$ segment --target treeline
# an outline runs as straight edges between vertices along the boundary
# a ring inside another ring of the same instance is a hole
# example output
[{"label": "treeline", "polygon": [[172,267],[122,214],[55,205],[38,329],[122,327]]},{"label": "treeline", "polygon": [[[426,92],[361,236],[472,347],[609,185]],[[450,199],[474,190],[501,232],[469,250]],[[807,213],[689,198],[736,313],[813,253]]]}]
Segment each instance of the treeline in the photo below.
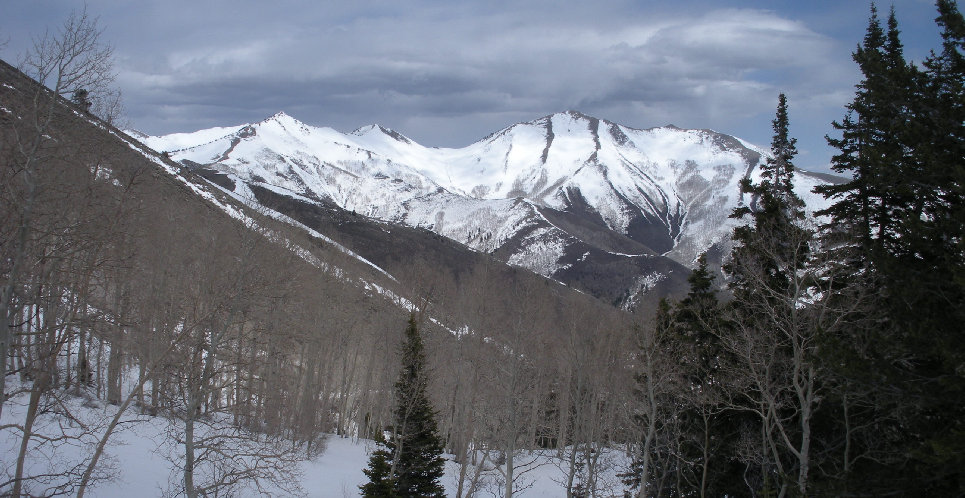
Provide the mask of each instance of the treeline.
[{"label": "treeline", "polygon": [[864,40],[853,56],[864,76],[843,120],[835,124],[833,169],[851,180],[816,188],[832,202],[814,224],[804,216],[804,204],[792,191],[794,140],[788,137],[787,99],[780,97],[769,159],[756,182],[747,179],[742,188],[747,204],[732,215],[749,223],[734,230],[735,247],[724,266],[722,290],[703,260],[690,277],[691,292],[678,303],[664,302],[652,327],[643,330],[639,357],[636,426],[640,434],[633,471],[625,476],[639,496],[956,496],[965,495],[965,320],[965,34],[965,23],[954,1],[937,1],[943,46],[919,66],[905,60],[894,9],[883,26],[874,7]]}]

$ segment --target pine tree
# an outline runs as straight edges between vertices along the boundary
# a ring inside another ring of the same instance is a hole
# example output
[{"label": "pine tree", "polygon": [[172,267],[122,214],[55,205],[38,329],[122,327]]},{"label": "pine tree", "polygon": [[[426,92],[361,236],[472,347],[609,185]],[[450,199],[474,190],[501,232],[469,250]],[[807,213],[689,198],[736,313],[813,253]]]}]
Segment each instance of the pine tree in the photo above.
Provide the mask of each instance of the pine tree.
[{"label": "pine tree", "polygon": [[371,455],[368,468],[364,469],[363,472],[368,478],[369,482],[360,487],[363,496],[367,497],[392,498],[396,497],[394,486],[394,481],[391,475],[391,464],[394,445],[386,440],[382,431],[378,431],[375,436],[375,441],[377,449]]},{"label": "pine tree", "polygon": [[[793,482],[801,495],[808,494],[811,465],[809,428],[816,401],[810,394],[815,378],[815,370],[810,363],[810,342],[815,329],[800,308],[807,284],[804,275],[810,256],[811,231],[806,227],[804,204],[793,190],[795,140],[790,137],[786,97],[782,93],[778,100],[770,157],[763,166],[759,185],[746,178],[741,185],[743,193],[751,195],[751,204],[734,209],[733,218],[750,218],[750,223],[735,228],[733,238],[735,244],[730,259],[724,266],[734,298],[728,305],[734,326],[725,343],[734,362],[728,366],[735,376],[733,389],[740,400],[737,412],[754,413],[754,420],[742,420],[746,425],[757,424],[758,430],[746,433],[755,440],[760,454],[748,462],[745,479],[753,474],[754,491],[766,494],[779,485],[782,495]],[[774,438],[774,427],[780,427],[782,434],[800,430],[800,438],[795,434],[780,438]]]},{"label": "pine tree", "polygon": [[803,202],[793,193],[793,179],[794,171],[793,158],[797,155],[796,138],[789,138],[789,121],[786,95],[780,93],[775,119],[771,122],[774,132],[771,145],[771,151],[772,157],[768,158],[761,174],[762,180],[758,193],[763,195],[766,191],[779,203],[782,214],[788,218],[803,219]]},{"label": "pine tree", "polygon": [[697,266],[688,277],[690,288],[687,296],[677,305],[675,313],[675,327],[677,334],[687,345],[688,354],[686,360],[690,363],[687,367],[688,375],[694,385],[710,385],[715,383],[715,377],[719,369],[718,361],[721,354],[718,335],[722,326],[720,306],[714,285],[714,276],[708,268],[706,255],[700,255]]},{"label": "pine tree", "polygon": [[428,398],[426,364],[424,349],[414,314],[410,316],[402,349],[402,367],[394,389],[395,405],[393,412],[393,426],[388,429],[390,438],[376,438],[377,449],[370,458],[369,467],[364,471],[371,481],[360,487],[364,496],[409,498],[422,497],[443,497],[445,493],[440,481],[444,471],[443,444],[438,432],[434,411]]},{"label": "pine tree", "polygon": [[936,230],[953,232],[951,236],[933,238],[933,242],[944,246],[940,250],[965,252],[965,241],[960,237],[965,213],[962,198],[965,187],[965,167],[962,160],[965,155],[965,21],[955,2],[951,0],[938,0],[939,17],[935,20],[942,28],[942,51],[937,54],[933,53],[924,64],[926,69],[922,86],[923,109],[921,123],[923,138],[915,149],[920,162],[924,164],[922,179],[927,186],[922,193],[927,201],[923,207],[924,219],[932,222]]},{"label": "pine tree", "polygon": [[965,395],[965,355],[961,325],[965,319],[965,198],[963,194],[965,159],[965,95],[963,91],[965,24],[954,0],[938,0],[938,24],[942,27],[943,51],[931,55],[921,72],[904,60],[894,9],[888,18],[887,31],[882,30],[873,9],[863,46],[853,55],[864,76],[843,124],[834,124],[843,136],[828,141],[841,152],[834,159],[834,170],[853,175],[851,182],[816,189],[836,202],[827,211],[833,224],[851,228],[850,239],[838,240],[838,247],[847,247],[851,264],[847,288],[837,290],[837,300],[860,294],[876,296],[853,323],[860,324],[825,348],[828,365],[833,365],[844,382],[870,391],[875,404],[847,422],[875,431],[854,454],[875,454],[875,459],[858,459],[850,467],[848,479],[864,492],[902,491],[914,494],[965,495],[965,409],[960,401]]},{"label": "pine tree", "polygon": [[920,258],[938,262],[945,267],[935,272],[956,276],[949,279],[965,282],[961,266],[946,264],[961,259],[955,257],[965,254],[965,159],[965,21],[953,0],[939,0],[938,4],[939,16],[936,20],[942,28],[943,49],[939,54],[933,53],[924,64],[926,69],[920,86],[922,109],[915,122],[921,138],[914,150],[919,169],[917,178],[919,209],[911,212],[903,222],[905,228],[901,237],[910,243],[904,252],[910,254],[923,254]]},{"label": "pine tree", "polygon": [[912,449],[916,473],[932,481],[935,491],[965,494],[965,408],[960,400],[965,398],[965,348],[962,324],[965,320],[965,163],[965,22],[954,0],[940,0],[937,4],[943,44],[941,52],[933,55],[925,62],[925,72],[920,78],[919,108],[908,126],[918,139],[911,148],[914,159],[907,183],[914,194],[898,221],[900,236],[886,254],[888,265],[883,279],[889,289],[887,315],[897,333],[897,352],[913,360],[898,372],[903,399],[918,399],[909,425],[920,438],[913,441]]},{"label": "pine tree", "polygon": [[[805,217],[803,202],[793,190],[794,165],[792,161],[797,152],[794,139],[789,137],[786,95],[780,94],[775,120],[771,121],[774,131],[770,156],[762,167],[761,183],[755,186],[749,178],[742,180],[742,193],[752,195],[752,204],[737,207],[730,217],[739,219],[750,215],[752,223],[735,228],[733,236],[735,247],[731,255],[731,261],[723,267],[730,277],[730,287],[734,292],[738,302],[752,304],[755,295],[761,298],[762,285],[771,290],[787,288],[791,274],[801,269],[806,260],[806,246],[799,242],[809,237],[800,224]],[[748,280],[751,278],[767,280],[762,282]]]},{"label": "pine tree", "polygon": [[690,480],[699,491],[698,496],[739,495],[747,491],[742,478],[743,465],[736,458],[739,441],[739,428],[745,415],[729,410],[727,406],[726,380],[722,371],[722,363],[727,361],[726,352],[721,342],[721,336],[727,333],[723,307],[718,298],[714,272],[708,268],[706,254],[698,257],[697,266],[688,277],[690,291],[675,307],[672,323],[672,335],[676,340],[673,349],[680,362],[682,374],[680,428],[684,435],[680,450],[681,472],[691,475]]},{"label": "pine tree", "polygon": [[86,112],[89,112],[92,105],[92,103],[89,99],[89,93],[86,89],[78,88],[73,93],[71,98],[72,102]]},{"label": "pine tree", "polygon": [[[908,143],[913,140],[906,125],[912,112],[915,69],[905,62],[894,9],[889,15],[887,33],[882,27],[875,8],[872,4],[869,23],[862,45],[858,47],[853,56],[863,75],[854,99],[847,107],[848,112],[842,122],[835,122],[831,125],[841,133],[841,138],[827,137],[828,144],[840,151],[832,159],[832,170],[851,178],[849,182],[818,186],[815,191],[836,202],[817,214],[830,215],[839,232],[841,227],[860,244],[861,254],[879,253],[898,239],[895,221],[900,215],[896,212],[915,194],[904,187],[908,185]],[[857,256],[853,258],[872,264],[877,261]]]}]

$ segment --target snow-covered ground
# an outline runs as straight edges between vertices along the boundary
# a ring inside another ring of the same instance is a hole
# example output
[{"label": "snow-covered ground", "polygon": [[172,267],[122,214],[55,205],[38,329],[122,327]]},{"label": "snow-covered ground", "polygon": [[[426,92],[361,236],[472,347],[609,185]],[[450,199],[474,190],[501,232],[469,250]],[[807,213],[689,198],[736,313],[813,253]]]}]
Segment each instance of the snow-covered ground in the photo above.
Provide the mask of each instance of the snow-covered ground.
[{"label": "snow-covered ground", "polygon": [[[176,495],[180,480],[180,447],[173,443],[172,435],[180,429],[178,423],[163,417],[140,414],[133,406],[123,417],[123,422],[111,436],[104,455],[97,468],[102,479],[88,489],[87,496],[120,498]],[[42,482],[30,482],[24,489],[32,494],[47,495],[58,485],[66,482],[65,472],[82,473],[107,424],[116,412],[117,407],[83,397],[60,393],[56,399],[47,399],[41,404],[50,410],[39,416],[33,431],[45,436],[72,436],[56,441],[34,438],[27,449],[25,476],[51,475]],[[371,441],[329,436],[325,438],[325,449],[317,457],[300,459],[295,473],[301,493],[277,489],[242,486],[232,496],[298,496],[336,498],[360,496],[358,486],[367,480],[362,471],[367,465],[369,453],[374,445]],[[556,450],[542,453],[517,455],[517,462],[535,462],[517,484],[521,489],[517,495],[524,498],[565,496],[564,476]],[[7,481],[13,477],[21,442],[21,431],[8,425],[22,424],[27,410],[28,394],[19,394],[4,403],[0,427],[0,480]],[[623,488],[615,474],[624,471],[627,461],[621,451],[604,451],[599,461],[607,467],[598,482],[599,496],[623,496]],[[502,496],[499,472],[490,470],[484,474],[484,484],[475,496]],[[448,496],[456,496],[459,467],[448,454],[444,483]]]}]

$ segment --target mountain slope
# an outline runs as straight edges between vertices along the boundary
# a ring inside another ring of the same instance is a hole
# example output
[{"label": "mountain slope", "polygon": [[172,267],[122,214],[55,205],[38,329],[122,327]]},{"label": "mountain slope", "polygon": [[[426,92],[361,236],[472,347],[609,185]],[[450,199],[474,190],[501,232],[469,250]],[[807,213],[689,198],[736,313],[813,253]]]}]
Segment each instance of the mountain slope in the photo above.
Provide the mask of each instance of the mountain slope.
[{"label": "mountain slope", "polygon": [[[113,415],[125,413],[165,429],[150,440],[172,471],[157,493],[243,495],[247,489],[290,491],[298,483],[291,457],[319,452],[322,433],[370,439],[391,421],[393,387],[400,368],[397,348],[410,311],[416,315],[425,341],[429,392],[451,452],[459,451],[457,478],[507,475],[491,458],[465,458],[469,448],[501,449],[506,427],[521,435],[508,451],[534,450],[568,429],[570,417],[547,417],[548,413],[575,413],[583,398],[557,395],[577,383],[607,394],[606,402],[594,405],[603,434],[630,434],[622,425],[632,385],[626,354],[632,347],[631,315],[560,284],[419,227],[378,220],[279,187],[204,168],[190,169],[147,147],[0,61],[0,258],[4,303],[6,387],[0,385],[4,421],[0,428],[0,495],[79,494],[115,474],[110,467],[122,430],[133,426]],[[540,215],[544,208],[524,199],[498,200],[552,228]],[[389,194],[418,202],[414,187],[403,184]],[[251,144],[236,135],[224,143],[238,151]],[[307,481],[325,492],[343,493],[330,482]],[[445,192],[468,205],[490,202]],[[104,406],[81,414],[74,407]],[[607,365],[596,370],[572,365]],[[514,405],[512,420],[501,415]]]},{"label": "mountain slope", "polygon": [[[462,149],[427,148],[392,130],[373,124],[346,135],[330,128],[315,128],[281,112],[259,123],[144,139],[145,144],[187,164],[227,174],[239,185],[254,185],[318,203],[329,203],[352,212],[383,221],[427,229],[470,247],[568,284],[615,304],[631,305],[645,294],[650,302],[657,296],[683,291],[688,267],[700,253],[726,243],[736,222],[727,217],[740,202],[739,181],[746,176],[755,177],[766,152],[733,137],[706,130],[684,130],[672,126],[640,130],[570,111],[511,126]],[[798,182],[802,196],[814,204],[809,188],[823,180],[802,176]]]}]

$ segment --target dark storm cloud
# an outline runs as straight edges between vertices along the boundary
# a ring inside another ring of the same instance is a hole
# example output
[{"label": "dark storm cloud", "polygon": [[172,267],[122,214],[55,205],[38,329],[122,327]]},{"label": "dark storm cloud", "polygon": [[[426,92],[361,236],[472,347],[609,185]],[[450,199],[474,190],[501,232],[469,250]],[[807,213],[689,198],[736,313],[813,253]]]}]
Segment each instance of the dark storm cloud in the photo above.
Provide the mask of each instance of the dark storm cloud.
[{"label": "dark storm cloud", "polygon": [[[724,3],[696,0],[667,3],[613,0],[598,2],[320,2],[195,1],[135,2],[89,0],[88,11],[97,15],[117,49],[119,77],[133,126],[148,133],[158,134],[258,121],[282,110],[308,123],[348,131],[377,121],[430,146],[462,146],[507,125],[570,108],[639,128],[673,123],[685,127],[715,128],[766,146],[778,92],[790,94],[793,133],[799,137],[804,165],[815,166],[828,161],[822,138],[831,119],[838,119],[858,77],[849,55],[863,31],[866,7],[857,10],[854,37],[845,41],[821,33],[821,15],[794,3],[736,0]],[[0,35],[52,24],[71,10],[69,2],[41,1],[11,10],[17,31],[0,19]],[[838,1],[821,8],[840,16],[843,8]]]}]

